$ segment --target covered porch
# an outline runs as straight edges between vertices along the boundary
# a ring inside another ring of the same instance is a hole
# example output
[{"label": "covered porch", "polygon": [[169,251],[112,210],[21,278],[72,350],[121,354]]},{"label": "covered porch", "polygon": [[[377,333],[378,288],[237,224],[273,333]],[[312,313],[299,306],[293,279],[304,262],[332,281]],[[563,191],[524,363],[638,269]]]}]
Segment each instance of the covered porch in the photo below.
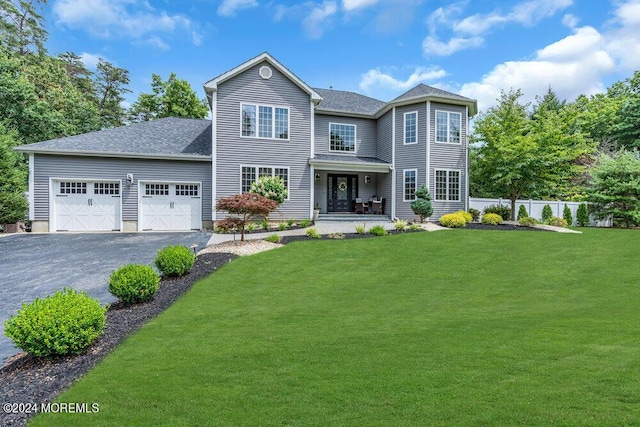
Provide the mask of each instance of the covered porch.
[{"label": "covered porch", "polygon": [[376,216],[382,219],[390,219],[392,208],[392,185],[391,164],[376,158],[361,157],[342,155],[317,155],[309,161],[314,181],[314,208],[320,210],[321,217],[325,219],[339,219],[354,220],[355,216],[367,219]]}]

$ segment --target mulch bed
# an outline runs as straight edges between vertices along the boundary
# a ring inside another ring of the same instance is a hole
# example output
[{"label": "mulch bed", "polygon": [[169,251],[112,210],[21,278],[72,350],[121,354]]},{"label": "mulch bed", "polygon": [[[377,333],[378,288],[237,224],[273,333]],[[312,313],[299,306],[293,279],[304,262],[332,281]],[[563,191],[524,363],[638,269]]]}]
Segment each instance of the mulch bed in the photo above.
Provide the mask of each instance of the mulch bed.
[{"label": "mulch bed", "polygon": [[[7,363],[0,369],[0,405],[7,403],[40,404],[50,402],[98,363],[103,358],[129,335],[162,312],[192,287],[194,282],[218,269],[237,256],[229,253],[206,253],[198,257],[190,273],[180,278],[166,278],[161,281],[161,285],[153,300],[143,304],[133,305],[120,302],[112,304],[107,312],[107,325],[103,335],[81,355],[61,357],[48,361],[23,353],[8,359]],[[6,414],[0,406],[0,426],[23,426],[33,414],[21,413]]]}]

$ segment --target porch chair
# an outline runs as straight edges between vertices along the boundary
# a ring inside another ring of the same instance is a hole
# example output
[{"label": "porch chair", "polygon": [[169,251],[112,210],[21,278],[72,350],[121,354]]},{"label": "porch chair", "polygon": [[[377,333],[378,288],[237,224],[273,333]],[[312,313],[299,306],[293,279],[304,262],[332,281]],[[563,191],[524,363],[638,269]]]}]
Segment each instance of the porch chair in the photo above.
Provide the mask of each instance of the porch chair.
[{"label": "porch chair", "polygon": [[368,204],[364,202],[363,202],[362,198],[356,198],[355,205],[355,213],[358,214],[364,214],[367,212],[368,208]]},{"label": "porch chair", "polygon": [[372,201],[372,213],[374,214],[383,215],[384,213],[384,204],[385,200],[386,199],[382,198],[381,199]]}]

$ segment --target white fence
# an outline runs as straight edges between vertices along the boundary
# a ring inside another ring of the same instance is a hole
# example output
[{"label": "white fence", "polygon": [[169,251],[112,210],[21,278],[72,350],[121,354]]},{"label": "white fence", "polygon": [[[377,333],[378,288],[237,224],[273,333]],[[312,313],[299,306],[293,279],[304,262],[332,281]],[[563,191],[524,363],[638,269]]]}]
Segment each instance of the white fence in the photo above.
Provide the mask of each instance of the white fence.
[{"label": "white fence", "polygon": [[[574,225],[576,224],[577,210],[581,202],[552,201],[534,200],[516,200],[515,214],[516,216],[521,205],[524,205],[529,216],[541,220],[543,207],[548,204],[551,208],[554,216],[563,217],[563,212],[565,203],[571,211],[574,221]],[[511,207],[511,201],[507,199],[470,198],[469,199],[469,207],[476,209],[482,212],[486,206],[499,204]],[[607,220],[599,221],[590,216],[590,226],[611,227],[611,221]]]}]

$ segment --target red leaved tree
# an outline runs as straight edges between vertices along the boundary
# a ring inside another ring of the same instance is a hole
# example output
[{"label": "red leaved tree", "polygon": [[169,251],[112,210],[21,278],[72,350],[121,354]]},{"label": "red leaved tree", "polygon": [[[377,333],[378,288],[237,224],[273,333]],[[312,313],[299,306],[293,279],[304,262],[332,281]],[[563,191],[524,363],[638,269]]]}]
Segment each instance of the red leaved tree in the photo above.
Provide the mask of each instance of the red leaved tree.
[{"label": "red leaved tree", "polygon": [[218,226],[224,228],[228,225],[236,227],[239,226],[241,233],[241,241],[244,241],[244,232],[247,221],[253,217],[260,216],[265,217],[277,208],[278,204],[274,201],[255,193],[245,193],[223,198],[218,201],[216,205],[216,210],[226,211],[230,214],[239,216],[233,217],[233,216],[219,222]]}]

